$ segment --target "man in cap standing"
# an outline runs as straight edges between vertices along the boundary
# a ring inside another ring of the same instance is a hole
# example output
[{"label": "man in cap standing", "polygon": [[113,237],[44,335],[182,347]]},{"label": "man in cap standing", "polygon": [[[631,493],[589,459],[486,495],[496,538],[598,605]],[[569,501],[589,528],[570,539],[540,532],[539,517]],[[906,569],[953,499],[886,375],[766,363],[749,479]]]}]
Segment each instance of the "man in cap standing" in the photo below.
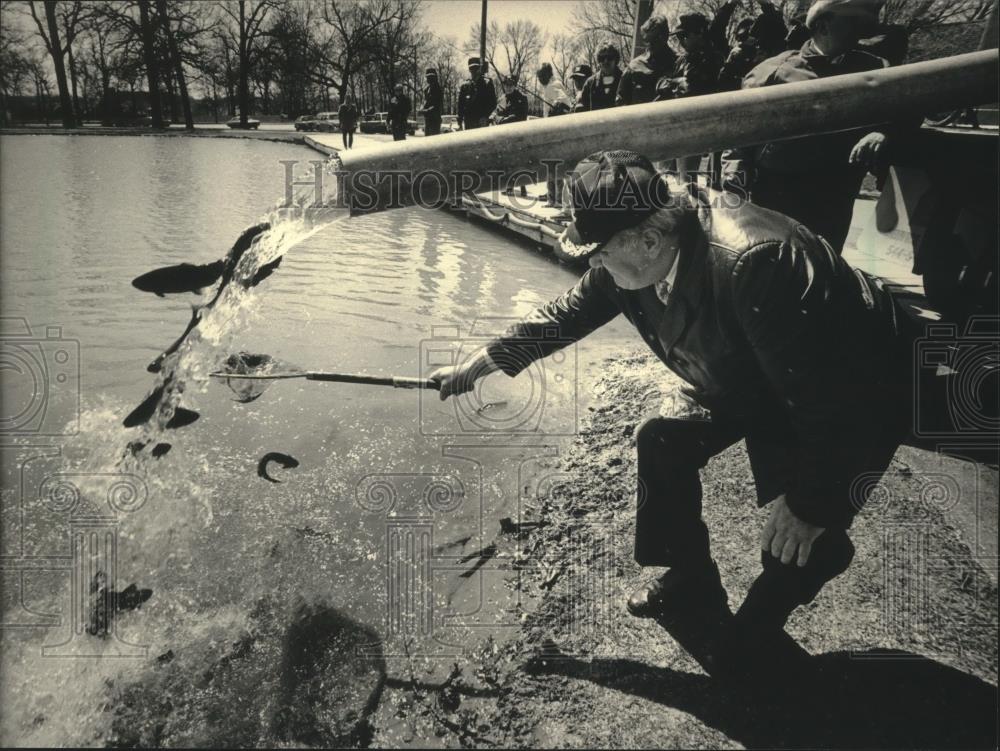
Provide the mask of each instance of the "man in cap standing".
[{"label": "man in cap standing", "polygon": [[484,75],[479,57],[469,57],[468,64],[470,78],[460,86],[458,100],[458,124],[466,130],[482,127],[488,124],[488,117],[497,106],[497,96],[492,80]]},{"label": "man in cap standing", "polygon": [[[910,346],[898,328],[892,299],[875,280],[850,268],[822,239],[791,218],[745,203],[735,208],[698,208],[686,193],[672,196],[648,159],[632,152],[618,151],[590,155],[568,177],[567,191],[575,219],[562,239],[565,252],[589,260],[590,267],[573,289],[535,311],[460,365],[440,369],[430,376],[440,384],[442,398],[472,390],[477,379],[501,369],[509,377],[624,314],[667,368],[689,384],[678,399],[692,408],[647,421],[636,433],[639,487],[634,556],[640,565],[670,568],[634,593],[626,605],[633,615],[655,618],[673,634],[686,632],[712,675],[742,673],[760,656],[769,670],[786,667],[767,647],[782,643],[782,629],[793,609],[814,599],[826,582],[846,570],[855,552],[846,530],[906,433],[911,402],[905,396]],[[710,550],[708,529],[702,519],[702,488],[699,474],[709,459],[744,438],[755,480],[757,504],[771,507],[760,537],[762,569],[734,617]]]},{"label": "man in cap standing", "polygon": [[570,77],[573,83],[574,91],[573,95],[575,100],[573,111],[576,112],[585,111],[582,102],[582,95],[585,83],[593,74],[593,70],[589,64],[580,64],[575,67]]},{"label": "man in cap standing", "polygon": [[[753,202],[795,218],[826,239],[837,253],[841,253],[849,231],[854,205],[866,172],[873,168],[887,138],[881,130],[864,129],[770,143],[727,153],[723,184],[742,193],[748,191]],[[798,50],[787,51],[765,61],[749,72],[741,87],[747,89],[880,69],[887,66],[886,60],[858,49],[858,41],[876,31],[881,0],[818,0],[810,8],[805,21],[812,37]]]},{"label": "man in cap standing", "polygon": [[[723,61],[722,53],[715,48],[711,40],[709,19],[700,13],[680,15],[677,29],[672,33],[678,40],[683,50],[670,74],[660,79],[657,85],[655,101],[659,101],[713,93],[718,90],[718,80]],[[679,179],[683,182],[694,184],[703,155],[691,155],[677,159]]]},{"label": "man in cap standing", "polygon": [[403,84],[395,83],[393,95],[389,100],[388,111],[388,118],[394,142],[405,140],[408,128],[408,120],[411,107],[411,102],[404,92]]},{"label": "man in cap standing", "polygon": [[490,121],[496,125],[500,125],[527,120],[529,104],[525,95],[518,88],[515,76],[507,75],[503,77],[502,84],[504,94],[500,102],[490,117]]},{"label": "man in cap standing", "polygon": [[628,65],[621,79],[616,99],[617,106],[647,103],[653,101],[656,95],[656,86],[660,79],[671,74],[678,58],[669,45],[670,29],[668,20],[662,16],[652,16],[641,26],[641,34],[648,51],[633,59]]},{"label": "man in cap standing", "polygon": [[427,68],[425,72],[426,82],[423,91],[424,106],[418,112],[424,116],[425,123],[424,130],[425,136],[431,136],[440,134],[443,105],[443,92],[438,80],[436,68]]}]

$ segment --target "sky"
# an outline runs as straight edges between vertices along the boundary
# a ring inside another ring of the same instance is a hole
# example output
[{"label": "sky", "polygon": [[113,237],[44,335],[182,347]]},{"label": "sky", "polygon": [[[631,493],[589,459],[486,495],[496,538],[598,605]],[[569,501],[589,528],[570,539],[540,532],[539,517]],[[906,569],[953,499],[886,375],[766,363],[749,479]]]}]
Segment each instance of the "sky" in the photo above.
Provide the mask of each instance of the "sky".
[{"label": "sky", "polygon": [[[488,22],[496,21],[502,25],[510,21],[521,19],[532,20],[550,35],[565,32],[570,26],[570,21],[574,8],[587,0],[488,0]],[[471,26],[480,22],[482,5],[481,0],[425,0],[423,17],[426,27],[439,37],[454,37],[460,47],[468,37]]]}]

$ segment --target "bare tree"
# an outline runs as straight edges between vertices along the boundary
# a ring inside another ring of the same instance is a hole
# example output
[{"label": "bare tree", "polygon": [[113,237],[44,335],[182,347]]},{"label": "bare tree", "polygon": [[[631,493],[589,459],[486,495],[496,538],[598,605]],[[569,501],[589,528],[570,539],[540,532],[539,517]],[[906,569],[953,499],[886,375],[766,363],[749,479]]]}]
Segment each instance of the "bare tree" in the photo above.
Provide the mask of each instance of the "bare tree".
[{"label": "bare tree", "polygon": [[886,0],[883,11],[883,19],[885,23],[899,24],[908,28],[911,32],[950,23],[974,20],[987,16],[992,3],[988,0]]},{"label": "bare tree", "polygon": [[525,69],[530,68],[536,64],[548,37],[537,24],[529,20],[520,19],[505,24],[496,40],[496,55],[502,57],[508,74],[520,80]]},{"label": "bare tree", "polygon": [[[57,81],[63,125],[67,128],[75,127],[76,119],[66,73],[65,56],[70,50],[76,36],[82,27],[82,22],[85,16],[83,3],[79,0],[73,0],[63,14],[56,0],[44,0],[44,23],[38,12],[37,3],[33,0],[29,0],[28,8],[38,34],[52,59]],[[60,33],[59,20],[63,20],[63,29]]]},{"label": "bare tree", "polygon": [[220,9],[235,25],[235,34],[238,63],[238,74],[237,95],[241,128],[247,128],[251,103],[249,91],[249,80],[252,67],[257,62],[259,55],[257,44],[263,32],[263,25],[270,11],[276,7],[274,0],[235,0],[221,4]]},{"label": "bare tree", "polygon": [[156,0],[156,6],[162,32],[166,40],[169,53],[170,63],[174,76],[178,84],[186,130],[194,130],[194,122],[184,69],[173,27],[171,16],[168,12],[166,0]]},{"label": "bare tree", "polygon": [[596,38],[598,46],[604,43],[614,43],[621,52],[623,58],[627,59],[631,52],[633,31],[638,2],[634,0],[594,0],[590,2],[582,2],[577,5],[573,13],[573,27],[580,35],[589,35]]}]

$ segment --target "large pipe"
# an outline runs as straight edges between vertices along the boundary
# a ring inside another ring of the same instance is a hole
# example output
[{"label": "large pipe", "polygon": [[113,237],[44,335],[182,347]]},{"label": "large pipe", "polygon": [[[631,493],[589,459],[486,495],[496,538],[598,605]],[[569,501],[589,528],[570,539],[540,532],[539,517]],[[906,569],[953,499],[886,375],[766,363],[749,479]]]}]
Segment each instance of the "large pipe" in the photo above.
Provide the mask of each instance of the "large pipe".
[{"label": "large pipe", "polygon": [[570,115],[387,144],[378,149],[340,152],[342,175],[340,192],[354,215],[432,200],[447,176],[451,193],[472,187],[467,180],[470,176],[511,175],[520,170],[520,179],[544,180],[547,160],[572,165],[590,153],[604,149],[628,148],[657,160],[867,126],[995,101],[998,84],[998,51],[989,50],[880,70],[818,80]]}]

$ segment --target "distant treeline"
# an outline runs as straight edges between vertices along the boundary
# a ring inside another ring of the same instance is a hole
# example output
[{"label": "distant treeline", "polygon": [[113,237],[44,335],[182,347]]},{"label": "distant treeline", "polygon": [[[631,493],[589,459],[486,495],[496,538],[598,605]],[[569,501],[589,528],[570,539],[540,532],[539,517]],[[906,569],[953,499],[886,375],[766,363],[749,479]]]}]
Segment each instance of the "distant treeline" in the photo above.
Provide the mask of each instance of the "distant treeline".
[{"label": "distant treeline", "polygon": [[[401,81],[411,94],[414,109],[420,107],[424,68],[436,67],[445,96],[445,108],[453,113],[457,90],[466,75],[466,56],[480,52],[478,23],[458,38],[426,24],[422,0],[14,0],[0,4],[0,124],[51,119],[69,127],[86,120],[113,121],[138,117],[187,123],[225,120],[237,114],[269,120],[334,109],[347,94],[365,110],[384,110],[393,85]],[[492,75],[513,74],[530,93],[538,91],[533,74],[543,55],[565,82],[574,65],[594,62],[597,48],[614,42],[628,59],[637,0],[589,0],[576,4],[569,27],[551,35],[530,18],[488,26],[486,51]],[[916,30],[980,18],[990,9],[993,0],[886,0],[883,19]],[[657,0],[656,11],[674,20],[680,12],[698,11],[712,16],[726,0]],[[775,0],[789,18],[798,12],[809,0]],[[756,10],[755,2],[740,2],[732,24]],[[537,113],[540,100],[528,97]]]}]

